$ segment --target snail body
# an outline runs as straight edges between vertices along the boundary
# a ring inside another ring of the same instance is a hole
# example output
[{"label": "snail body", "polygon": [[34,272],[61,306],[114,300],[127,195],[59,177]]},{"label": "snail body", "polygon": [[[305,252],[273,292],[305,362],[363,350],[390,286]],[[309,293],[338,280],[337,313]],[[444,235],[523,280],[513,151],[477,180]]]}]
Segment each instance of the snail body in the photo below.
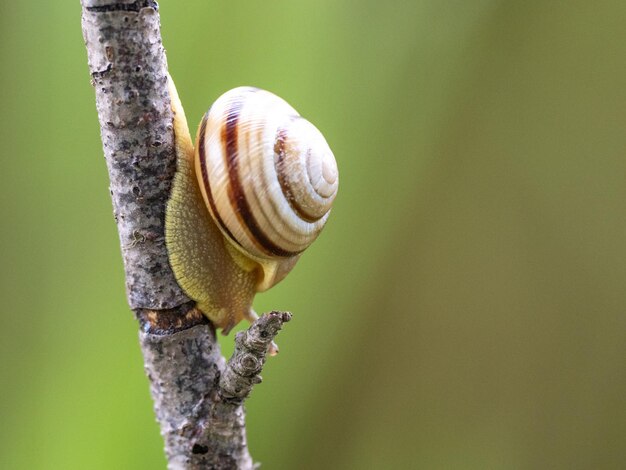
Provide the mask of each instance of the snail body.
[{"label": "snail body", "polygon": [[170,263],[178,283],[206,316],[226,333],[243,318],[254,319],[252,304],[256,292],[265,291],[282,280],[295,265],[301,254],[318,236],[328,217],[337,189],[337,169],[334,157],[322,134],[283,100],[270,92],[250,87],[241,87],[228,91],[215,102],[204,116],[198,130],[195,149],[191,141],[184,112],[171,77],[169,83],[174,121],[177,168],[166,212],[166,242]]}]

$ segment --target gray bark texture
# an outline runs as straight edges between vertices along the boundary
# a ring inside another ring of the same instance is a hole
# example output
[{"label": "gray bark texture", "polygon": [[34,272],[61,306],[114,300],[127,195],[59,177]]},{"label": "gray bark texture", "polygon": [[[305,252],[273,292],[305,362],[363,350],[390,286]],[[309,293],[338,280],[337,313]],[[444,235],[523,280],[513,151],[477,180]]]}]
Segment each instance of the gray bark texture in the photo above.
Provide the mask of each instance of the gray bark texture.
[{"label": "gray bark texture", "polygon": [[274,312],[263,315],[246,330],[237,334],[235,351],[228,363],[222,358],[213,326],[180,288],[169,265],[164,236],[165,209],[176,167],[172,114],[167,84],[167,63],[161,39],[158,6],[154,0],[82,0],[82,27],[96,102],[115,218],[118,228],[125,272],[128,302],[140,324],[140,342],[157,418],[165,441],[165,451],[170,469],[251,469],[255,467],[247,448],[243,402],[255,384],[260,382],[260,373],[272,341],[284,323],[292,317],[288,313]]}]

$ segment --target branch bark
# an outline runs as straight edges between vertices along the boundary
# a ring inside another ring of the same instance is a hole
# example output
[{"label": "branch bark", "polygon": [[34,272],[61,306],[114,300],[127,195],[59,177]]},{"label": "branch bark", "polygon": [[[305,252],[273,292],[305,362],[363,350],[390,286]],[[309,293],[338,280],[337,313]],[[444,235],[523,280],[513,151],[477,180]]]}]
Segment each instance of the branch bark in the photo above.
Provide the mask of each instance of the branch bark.
[{"label": "branch bark", "polygon": [[177,284],[168,261],[164,235],[165,210],[176,165],[172,119],[167,82],[167,63],[161,39],[158,6],[154,0],[81,0],[83,30],[92,82],[96,92],[96,102],[105,157],[110,177],[110,191],[119,234],[125,272],[127,299],[140,324],[140,342],[157,417],[165,443],[169,469],[253,469],[254,465],[247,448],[243,402],[259,377],[270,344],[284,322],[289,321],[290,314],[275,312],[264,315],[252,324],[248,330],[237,335],[235,352],[227,365],[221,354],[213,326]]}]

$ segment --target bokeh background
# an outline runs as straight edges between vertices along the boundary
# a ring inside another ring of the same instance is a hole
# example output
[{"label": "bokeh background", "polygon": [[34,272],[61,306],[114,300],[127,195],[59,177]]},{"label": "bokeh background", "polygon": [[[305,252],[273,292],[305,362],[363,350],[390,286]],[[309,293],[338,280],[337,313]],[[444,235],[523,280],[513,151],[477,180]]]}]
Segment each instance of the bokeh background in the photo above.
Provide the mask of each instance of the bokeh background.
[{"label": "bokeh background", "polygon": [[[252,455],[268,469],[617,469],[626,466],[626,28],[626,3],[622,0],[520,1],[506,0],[269,0],[263,1],[161,0],[162,31],[170,65],[190,121],[198,121],[211,102],[226,89],[249,83],[281,94],[325,133],[341,168],[340,192],[327,229],[281,286],[257,298],[256,310],[289,309],[296,315],[280,336],[281,355],[267,363],[264,380],[247,403],[249,442]],[[1,275],[0,382],[0,469],[164,469],[165,462],[137,340],[137,325],[126,305],[122,266],[81,31],[79,2],[21,2],[0,0]],[[231,350],[232,335],[221,340],[226,354]]]}]

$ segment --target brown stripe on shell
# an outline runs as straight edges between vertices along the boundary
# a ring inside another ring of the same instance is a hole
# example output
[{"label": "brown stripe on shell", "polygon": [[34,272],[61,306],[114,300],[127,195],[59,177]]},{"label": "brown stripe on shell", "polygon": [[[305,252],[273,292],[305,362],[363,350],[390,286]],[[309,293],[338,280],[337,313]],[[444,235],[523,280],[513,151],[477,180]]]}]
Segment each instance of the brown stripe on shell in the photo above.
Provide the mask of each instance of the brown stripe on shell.
[{"label": "brown stripe on shell", "polygon": [[281,189],[287,200],[290,206],[300,218],[310,223],[314,223],[323,217],[323,215],[318,217],[309,213],[299,204],[288,179],[286,176],[286,171],[290,170],[286,167],[285,160],[286,156],[285,147],[285,142],[287,138],[287,133],[285,129],[280,128],[278,131],[275,142],[274,150],[276,157],[275,166],[279,182]]},{"label": "brown stripe on shell", "polygon": [[240,246],[242,246],[233,235],[222,219],[217,209],[213,196],[208,176],[208,172],[205,155],[206,150],[205,147],[205,139],[208,117],[208,113],[205,113],[202,119],[198,136],[198,149],[200,161],[202,179],[207,197],[211,210],[217,223],[228,236],[232,240]]},{"label": "brown stripe on shell", "polygon": [[243,104],[241,101],[235,101],[227,113],[224,126],[222,130],[222,142],[225,152],[226,165],[228,172],[230,184],[228,193],[232,206],[234,212],[243,226],[247,229],[249,235],[254,244],[258,247],[260,251],[270,255],[285,257],[290,257],[298,255],[302,251],[287,251],[277,245],[268,238],[259,225],[251,210],[240,182],[238,167],[238,153],[237,146],[239,117]]}]

